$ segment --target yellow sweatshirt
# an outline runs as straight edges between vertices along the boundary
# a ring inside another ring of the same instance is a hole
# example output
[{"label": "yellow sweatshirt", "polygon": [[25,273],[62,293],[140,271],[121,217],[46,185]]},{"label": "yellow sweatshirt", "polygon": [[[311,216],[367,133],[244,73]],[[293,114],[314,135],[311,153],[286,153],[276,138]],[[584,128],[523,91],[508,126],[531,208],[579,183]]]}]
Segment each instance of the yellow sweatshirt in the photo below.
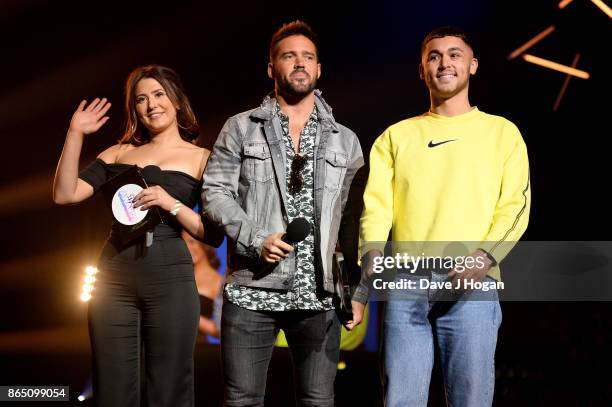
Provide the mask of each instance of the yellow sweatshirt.
[{"label": "yellow sweatshirt", "polygon": [[[475,247],[484,249],[500,262],[526,229],[530,210],[530,186],[528,156],[525,144],[516,126],[504,118],[484,113],[475,107],[469,112],[458,116],[448,117],[430,113],[404,120],[391,126],[375,141],[370,154],[370,172],[364,196],[364,209],[361,220],[360,237],[362,243],[386,241],[391,229],[393,241],[422,242],[440,241],[449,242],[474,242]],[[499,267],[494,267],[488,272],[494,278],[500,280]]]}]

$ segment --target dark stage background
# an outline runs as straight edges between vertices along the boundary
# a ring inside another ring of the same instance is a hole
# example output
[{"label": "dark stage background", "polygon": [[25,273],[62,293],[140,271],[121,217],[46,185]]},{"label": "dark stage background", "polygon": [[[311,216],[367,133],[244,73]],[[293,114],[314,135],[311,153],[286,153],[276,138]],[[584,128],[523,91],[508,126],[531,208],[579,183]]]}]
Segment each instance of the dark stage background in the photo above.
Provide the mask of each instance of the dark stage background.
[{"label": "dark stage background", "polygon": [[[3,228],[0,261],[0,385],[71,385],[72,399],[86,386],[90,368],[85,305],[78,300],[84,265],[94,263],[108,230],[110,220],[99,198],[76,207],[54,207],[51,198],[52,178],[70,118],[80,99],[107,96],[113,103],[111,119],[101,131],[87,138],[82,156],[83,165],[119,138],[122,122],[122,86],[127,75],[135,66],[151,63],[165,64],[179,71],[202,127],[201,144],[210,148],[226,117],[256,106],[273,85],[266,76],[267,48],[271,34],[281,23],[300,18],[311,24],[320,37],[323,72],[320,85],[338,120],[356,131],[366,154],[375,138],[390,124],[428,109],[427,91],[418,77],[419,46],[424,33],[439,25],[453,24],[465,27],[475,40],[480,67],[471,84],[471,101],[482,110],[510,118],[521,130],[530,153],[533,202],[527,240],[610,240],[611,221],[609,196],[610,158],[610,19],[590,2],[577,0],[561,11],[553,0],[529,1],[329,2],[97,2],[14,0],[0,2],[0,31],[2,59],[0,66],[0,132],[2,143],[0,166],[0,221]],[[496,405],[607,405],[612,397],[612,384],[609,373],[612,320],[610,303],[533,303],[503,303],[504,316],[497,353]],[[377,354],[360,351],[342,355],[348,368],[338,373],[337,405],[380,405]],[[557,113],[551,110],[566,75],[532,65],[518,58],[508,62],[506,55],[553,23],[557,30],[528,52],[569,66],[576,52],[582,54],[578,67],[592,74],[589,80],[572,78]],[[198,405],[218,405],[222,397],[218,348],[200,344],[196,353]],[[287,354],[281,350],[275,357],[269,379],[269,405],[291,405]],[[440,378],[432,383],[431,405],[444,405]]]}]

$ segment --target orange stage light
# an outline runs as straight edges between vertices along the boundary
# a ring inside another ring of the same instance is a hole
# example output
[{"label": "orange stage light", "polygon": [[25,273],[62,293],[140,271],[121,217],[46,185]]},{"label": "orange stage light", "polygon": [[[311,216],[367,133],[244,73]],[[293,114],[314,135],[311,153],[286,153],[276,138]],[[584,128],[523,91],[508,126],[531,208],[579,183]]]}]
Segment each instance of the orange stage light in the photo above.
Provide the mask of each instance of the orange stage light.
[{"label": "orange stage light", "polygon": [[528,54],[524,54],[523,59],[528,62],[547,68],[583,79],[589,79],[590,75],[588,72],[564,65],[548,60]]},{"label": "orange stage light", "polygon": [[601,10],[611,18],[612,18],[612,9],[608,6],[601,0],[591,0],[593,4],[594,4]]},{"label": "orange stage light", "polygon": [[514,51],[508,56],[508,60],[513,59],[520,55],[527,50],[550,34],[555,30],[555,26],[550,26],[530,40]]},{"label": "orange stage light", "polygon": [[[568,74],[565,79],[559,94],[557,98],[553,107],[553,110],[555,113],[558,109],[560,105],[562,99],[569,83],[570,78],[571,80],[571,75]],[[576,67],[578,62],[580,58],[580,54],[578,53],[577,52],[572,63],[571,67],[574,68]]]}]

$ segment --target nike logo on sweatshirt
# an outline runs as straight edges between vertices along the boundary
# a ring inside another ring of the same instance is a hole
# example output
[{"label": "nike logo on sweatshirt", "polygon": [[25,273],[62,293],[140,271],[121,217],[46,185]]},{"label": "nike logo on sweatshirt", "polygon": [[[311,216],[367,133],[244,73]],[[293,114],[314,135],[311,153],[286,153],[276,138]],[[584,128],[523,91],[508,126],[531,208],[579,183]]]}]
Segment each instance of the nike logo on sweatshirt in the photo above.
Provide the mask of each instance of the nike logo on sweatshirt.
[{"label": "nike logo on sweatshirt", "polygon": [[429,148],[431,148],[450,142],[455,141],[458,139],[453,139],[451,140],[446,140],[441,142],[435,143],[431,140],[428,145]]}]

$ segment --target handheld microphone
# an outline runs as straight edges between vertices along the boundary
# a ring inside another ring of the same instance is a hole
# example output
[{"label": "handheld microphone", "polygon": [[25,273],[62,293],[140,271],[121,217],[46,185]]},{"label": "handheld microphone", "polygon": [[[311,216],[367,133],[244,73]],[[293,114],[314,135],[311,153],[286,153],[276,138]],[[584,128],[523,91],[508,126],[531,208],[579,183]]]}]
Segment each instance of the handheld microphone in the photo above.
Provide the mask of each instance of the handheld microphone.
[{"label": "handheld microphone", "polygon": [[297,243],[303,240],[307,237],[310,232],[311,228],[311,224],[304,218],[297,218],[288,224],[286,233],[282,236],[281,240],[286,243],[291,244]]},{"label": "handheld microphone", "polygon": [[146,165],[141,171],[143,178],[145,178],[148,186],[151,184],[155,185],[159,185],[163,183],[163,173],[159,166],[153,165]]},{"label": "handheld microphone", "polygon": [[[286,243],[291,245],[299,242],[303,240],[307,237],[310,232],[311,228],[311,224],[304,218],[296,218],[288,224],[286,233],[282,234],[281,240]],[[282,258],[275,262],[270,262],[265,267],[264,265],[264,270],[268,271],[277,266],[278,262],[283,260]]]}]

